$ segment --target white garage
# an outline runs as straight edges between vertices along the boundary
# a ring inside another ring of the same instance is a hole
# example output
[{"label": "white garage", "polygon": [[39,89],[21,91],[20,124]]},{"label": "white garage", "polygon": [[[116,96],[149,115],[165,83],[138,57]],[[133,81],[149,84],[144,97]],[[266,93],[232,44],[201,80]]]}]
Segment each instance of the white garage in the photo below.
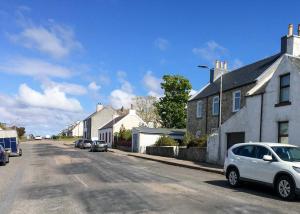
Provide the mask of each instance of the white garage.
[{"label": "white garage", "polygon": [[176,140],[183,140],[184,135],[186,131],[185,129],[175,129],[155,128],[140,127],[136,128],[132,128],[132,150],[133,152],[144,153],[146,152],[146,147],[154,145],[157,140],[162,136],[165,135],[170,137]]}]

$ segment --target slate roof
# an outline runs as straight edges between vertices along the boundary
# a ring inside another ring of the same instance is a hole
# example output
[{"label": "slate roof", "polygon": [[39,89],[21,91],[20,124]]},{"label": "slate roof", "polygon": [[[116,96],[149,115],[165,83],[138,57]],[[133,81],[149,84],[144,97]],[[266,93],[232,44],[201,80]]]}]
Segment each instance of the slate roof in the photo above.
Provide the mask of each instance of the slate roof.
[{"label": "slate roof", "polygon": [[121,120],[128,115],[127,113],[127,115],[119,116],[115,118],[99,129],[100,130],[110,128],[112,128],[114,124],[115,124]]},{"label": "slate roof", "polygon": [[[278,59],[281,55],[281,53],[277,54],[269,57],[253,63],[232,71],[227,73],[223,75],[223,91],[225,91],[253,83],[255,83],[257,78]],[[198,94],[190,100],[189,101],[197,100],[200,99],[219,93],[220,87],[220,78],[217,79],[217,80],[212,83],[211,83]]]},{"label": "slate roof", "polygon": [[136,130],[140,133],[151,134],[156,134],[173,135],[181,135],[183,136],[185,134],[186,130],[184,129],[175,129],[159,128],[153,128],[143,127],[139,127],[137,128],[133,128]]}]

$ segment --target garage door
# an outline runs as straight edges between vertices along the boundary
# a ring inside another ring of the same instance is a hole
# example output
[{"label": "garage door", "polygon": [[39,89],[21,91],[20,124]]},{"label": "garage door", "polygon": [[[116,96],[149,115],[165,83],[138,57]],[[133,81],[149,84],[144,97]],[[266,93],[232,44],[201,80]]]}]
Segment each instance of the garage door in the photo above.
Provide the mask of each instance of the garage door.
[{"label": "garage door", "polygon": [[235,144],[240,143],[244,143],[245,141],[245,132],[233,132],[231,133],[227,133],[227,149],[228,149]]}]

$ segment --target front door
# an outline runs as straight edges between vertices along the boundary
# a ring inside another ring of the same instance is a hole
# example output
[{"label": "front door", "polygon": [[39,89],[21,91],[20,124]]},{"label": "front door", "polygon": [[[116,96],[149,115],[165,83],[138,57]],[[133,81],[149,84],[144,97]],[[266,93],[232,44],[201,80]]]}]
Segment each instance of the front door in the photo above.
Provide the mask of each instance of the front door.
[{"label": "front door", "polygon": [[233,132],[231,133],[227,133],[227,149],[228,149],[232,146],[238,143],[244,143],[245,141],[245,132]]}]

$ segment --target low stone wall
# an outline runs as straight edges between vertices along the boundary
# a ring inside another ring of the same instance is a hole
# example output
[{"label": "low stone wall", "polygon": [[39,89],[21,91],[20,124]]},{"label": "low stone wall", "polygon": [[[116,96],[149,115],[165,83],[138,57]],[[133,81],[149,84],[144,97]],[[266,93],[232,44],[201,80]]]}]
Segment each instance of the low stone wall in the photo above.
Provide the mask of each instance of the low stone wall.
[{"label": "low stone wall", "polygon": [[206,148],[204,147],[192,147],[188,148],[179,148],[178,153],[178,154],[177,158],[179,159],[192,161],[199,162],[205,162],[206,160]]},{"label": "low stone wall", "polygon": [[146,154],[159,156],[168,157],[176,157],[177,155],[177,151],[176,146],[164,146],[160,147],[152,146],[147,146],[146,149]]},{"label": "low stone wall", "polygon": [[117,145],[116,148],[123,151],[130,152],[132,151],[132,148],[127,146],[123,146]]}]

